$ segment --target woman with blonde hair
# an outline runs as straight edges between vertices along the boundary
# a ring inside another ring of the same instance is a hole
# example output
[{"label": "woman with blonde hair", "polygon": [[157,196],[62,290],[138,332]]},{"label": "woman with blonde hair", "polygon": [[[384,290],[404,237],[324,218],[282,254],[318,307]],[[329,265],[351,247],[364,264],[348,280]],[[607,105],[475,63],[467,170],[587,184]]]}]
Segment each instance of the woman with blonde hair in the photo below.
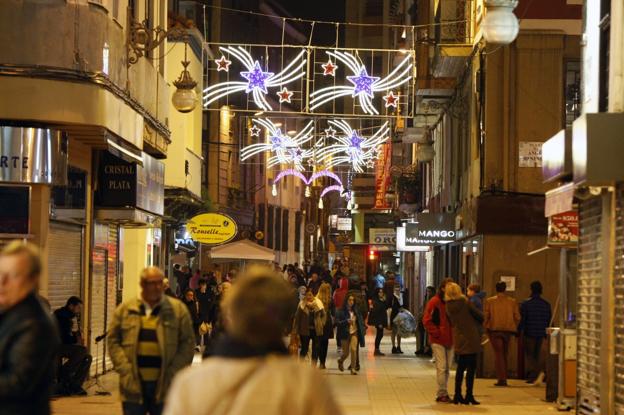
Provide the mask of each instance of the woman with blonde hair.
[{"label": "woman with blonde hair", "polygon": [[[462,293],[461,287],[453,282],[449,282],[445,288],[446,312],[453,331],[453,344],[455,353],[458,357],[458,362],[455,380],[455,394],[452,403],[457,404],[470,404],[477,405],[480,403],[474,399],[473,388],[478,354],[482,350],[479,327],[483,321],[483,315]],[[461,391],[465,371],[466,394],[463,398]]]},{"label": "woman with blonde hair", "polygon": [[325,322],[322,334],[318,336],[319,338],[319,369],[326,369],[326,360],[328,351],[329,339],[334,338],[333,319],[335,316],[335,310],[331,293],[331,285],[324,281],[320,286],[318,293],[316,298],[322,302],[325,312]]},{"label": "woman with blonde hair", "polygon": [[[283,341],[283,333],[292,316],[293,297],[287,282],[271,270],[265,269],[258,272],[241,276],[232,286],[224,300],[223,306],[225,326],[225,334],[216,344],[214,356],[182,371],[176,376],[170,389],[164,413],[168,415],[202,414],[221,415],[264,414],[269,415],[305,414],[318,415],[342,413],[335,400],[325,378],[316,370],[290,357]],[[205,388],[205,379],[219,379],[209,388]]]}]

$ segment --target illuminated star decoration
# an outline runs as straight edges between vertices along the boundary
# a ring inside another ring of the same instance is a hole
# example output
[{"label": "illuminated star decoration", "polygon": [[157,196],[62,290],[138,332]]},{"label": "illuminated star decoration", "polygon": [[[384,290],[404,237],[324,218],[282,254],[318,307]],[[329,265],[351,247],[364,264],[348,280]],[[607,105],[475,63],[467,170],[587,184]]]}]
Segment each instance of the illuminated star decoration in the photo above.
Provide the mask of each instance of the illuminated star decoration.
[{"label": "illuminated star decoration", "polygon": [[221,58],[214,61],[217,65],[217,71],[222,71],[229,72],[229,66],[233,63],[229,60],[223,55],[222,54]]},{"label": "illuminated star decoration", "polygon": [[281,91],[280,91],[276,93],[279,97],[279,103],[288,102],[286,103],[291,103],[291,99],[294,93],[289,91],[286,87],[282,87]]},{"label": "illuminated star decoration", "polygon": [[385,102],[385,108],[389,108],[391,106],[395,108],[397,108],[398,103],[399,99],[399,96],[395,95],[393,91],[391,91],[386,95],[382,97]]},{"label": "illuminated star decoration", "polygon": [[332,120],[328,122],[342,132],[341,135],[335,136],[336,143],[324,148],[321,152],[320,158],[328,168],[334,166],[345,164],[350,164],[352,168],[355,172],[362,173],[365,167],[370,167],[369,161],[374,160],[378,152],[379,146],[388,139],[389,129],[387,121],[371,136],[367,138],[360,135],[356,130],[352,129],[345,120]]},{"label": "illuminated star decoration", "polygon": [[354,74],[346,78],[352,85],[347,85],[331,86],[317,90],[310,94],[311,100],[311,110],[340,97],[350,95],[357,98],[360,106],[365,113],[373,115],[379,114],[378,110],[373,106],[372,102],[375,92],[386,91],[401,85],[407,82],[411,79],[412,63],[409,55],[399,63],[386,77],[382,78],[368,75],[365,65],[356,57],[348,52],[334,51],[326,52],[329,56],[341,61]]},{"label": "illuminated star decoration", "polygon": [[261,131],[261,129],[255,125],[254,125],[249,129],[251,137],[252,136],[259,137],[259,135]]},{"label": "illuminated star decoration", "polygon": [[272,167],[279,164],[292,164],[297,171],[304,170],[303,161],[313,156],[313,150],[309,149],[302,149],[301,146],[311,140],[313,136],[314,126],[314,122],[310,121],[301,131],[292,137],[285,135],[270,119],[254,119],[253,123],[264,127],[266,131],[266,141],[261,143],[257,143],[244,147],[241,151],[241,162],[262,152],[271,152],[272,154],[267,159],[267,167]]},{"label": "illuminated star decoration", "polygon": [[335,77],[335,72],[338,67],[338,65],[334,64],[329,58],[327,63],[321,65],[324,71],[323,74],[325,76],[330,75]]},{"label": "illuminated star decoration", "polygon": [[254,102],[257,107],[266,111],[273,110],[267,101],[265,96],[268,92],[268,88],[278,87],[291,82],[304,76],[305,72],[304,68],[306,64],[305,50],[303,50],[287,65],[277,74],[262,70],[259,61],[253,59],[251,55],[246,50],[239,46],[236,47],[220,47],[221,52],[228,54],[239,60],[246,70],[241,72],[239,76],[246,81],[228,81],[215,84],[204,89],[203,102],[204,107],[208,107],[210,104],[227,95],[243,91],[248,94],[251,94]]}]

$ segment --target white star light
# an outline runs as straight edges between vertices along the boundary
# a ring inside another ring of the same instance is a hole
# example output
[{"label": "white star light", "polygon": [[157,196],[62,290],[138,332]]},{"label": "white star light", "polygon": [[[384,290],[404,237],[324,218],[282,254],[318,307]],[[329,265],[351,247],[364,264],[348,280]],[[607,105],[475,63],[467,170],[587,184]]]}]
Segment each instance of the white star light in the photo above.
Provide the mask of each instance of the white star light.
[{"label": "white star light", "polygon": [[261,129],[255,125],[254,125],[248,130],[250,131],[250,135],[253,136],[259,137],[259,135],[261,131]]},{"label": "white star light", "polygon": [[258,108],[267,111],[273,110],[267,101],[265,96],[268,92],[268,88],[278,87],[303,77],[305,75],[306,55],[306,51],[302,50],[296,57],[277,74],[267,71],[263,71],[258,60],[254,61],[251,55],[239,45],[238,47],[220,47],[221,51],[237,59],[248,70],[240,72],[240,76],[246,81],[230,81],[215,84],[204,89],[203,101],[204,109],[212,103],[223,97],[233,93],[241,92],[245,92],[252,95],[254,102]]},{"label": "white star light", "polygon": [[324,162],[327,168],[343,164],[350,164],[352,168],[355,172],[362,173],[365,167],[370,166],[369,161],[373,161],[377,152],[379,151],[379,146],[389,138],[389,131],[388,122],[386,122],[371,136],[367,138],[360,136],[356,130],[352,129],[348,123],[344,120],[332,120],[328,122],[342,132],[342,135],[335,136],[337,143],[320,150],[319,154],[320,160]]},{"label": "white star light", "polygon": [[273,154],[267,158],[267,167],[272,167],[278,164],[291,164],[299,171],[304,170],[303,162],[313,156],[313,150],[310,149],[304,150],[301,146],[311,140],[313,136],[314,126],[314,122],[310,121],[302,130],[292,137],[282,133],[281,129],[268,119],[253,119],[254,127],[259,129],[256,124],[265,128],[265,133],[266,141],[261,143],[257,143],[244,147],[241,151],[241,162],[262,152],[270,152]]},{"label": "white star light", "polygon": [[411,72],[413,64],[409,55],[395,67],[386,77],[382,78],[368,75],[365,65],[355,56],[347,52],[335,51],[326,52],[329,56],[341,61],[352,72],[353,76],[347,76],[347,80],[354,85],[348,86],[331,86],[317,90],[310,94],[311,100],[311,111],[325,103],[344,96],[350,95],[357,98],[362,109],[365,113],[373,115],[379,114],[378,110],[372,105],[372,100],[375,92],[387,91],[408,82],[412,76]]}]

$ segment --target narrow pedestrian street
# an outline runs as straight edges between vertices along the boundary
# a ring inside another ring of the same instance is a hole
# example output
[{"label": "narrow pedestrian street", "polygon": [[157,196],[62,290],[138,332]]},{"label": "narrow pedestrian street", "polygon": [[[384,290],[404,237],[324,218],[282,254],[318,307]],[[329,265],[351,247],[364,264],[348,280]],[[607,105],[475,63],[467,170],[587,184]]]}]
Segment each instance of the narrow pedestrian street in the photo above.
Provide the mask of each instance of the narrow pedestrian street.
[{"label": "narrow pedestrian street", "polygon": [[[436,404],[433,399],[435,395],[435,370],[428,358],[418,358],[414,356],[414,339],[403,340],[403,355],[390,355],[390,337],[388,332],[382,342],[382,350],[389,353],[383,357],[373,358],[373,348],[369,347],[361,351],[361,357],[365,356],[360,374],[354,377],[347,372],[338,372],[336,360],[337,356],[335,342],[331,341],[326,376],[345,412],[351,415],[405,415],[409,414],[428,415],[453,413],[454,414],[494,414],[515,415],[557,413],[554,404],[544,402],[544,388],[531,386],[520,380],[510,380],[510,388],[495,388],[493,379],[477,379],[475,384],[476,398],[481,402],[481,406],[457,406],[450,404]],[[103,386],[112,392],[112,396],[94,396],[97,386],[89,388],[89,396],[63,398],[54,400],[52,406],[54,415],[118,415],[122,414],[117,389],[117,378],[115,374],[106,374],[102,380]],[[368,345],[372,345],[374,337],[369,330],[366,340]],[[454,376],[452,372],[448,388],[452,388]],[[206,388],[210,388],[211,379],[206,379]],[[193,364],[200,364],[198,355]]]}]

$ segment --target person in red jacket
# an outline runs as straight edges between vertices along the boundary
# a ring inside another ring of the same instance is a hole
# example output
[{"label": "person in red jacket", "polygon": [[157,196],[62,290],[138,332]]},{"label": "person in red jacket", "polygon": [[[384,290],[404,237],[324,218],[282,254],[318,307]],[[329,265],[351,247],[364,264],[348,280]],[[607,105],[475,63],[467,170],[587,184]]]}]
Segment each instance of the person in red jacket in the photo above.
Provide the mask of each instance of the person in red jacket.
[{"label": "person in red jacket", "polygon": [[450,369],[453,361],[453,348],[452,329],[447,317],[444,296],[446,284],[454,281],[450,278],[446,278],[441,283],[437,294],[427,303],[423,317],[423,324],[428,334],[429,342],[431,346],[436,366],[438,389],[436,398],[436,402],[450,402],[447,387]]}]

